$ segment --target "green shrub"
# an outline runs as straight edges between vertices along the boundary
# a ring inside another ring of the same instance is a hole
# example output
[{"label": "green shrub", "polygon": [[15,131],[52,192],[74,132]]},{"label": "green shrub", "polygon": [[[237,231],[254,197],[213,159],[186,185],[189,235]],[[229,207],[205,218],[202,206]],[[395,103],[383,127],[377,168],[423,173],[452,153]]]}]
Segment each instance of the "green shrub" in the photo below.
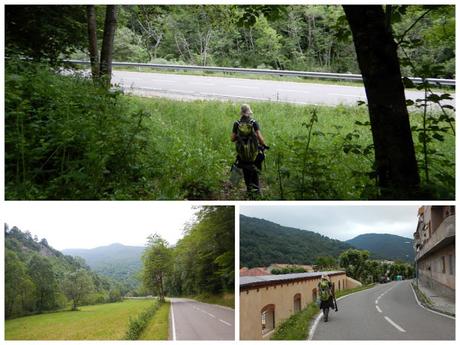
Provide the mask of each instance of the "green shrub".
[{"label": "green shrub", "polygon": [[162,304],[158,301],[155,301],[155,303],[140,314],[135,318],[129,318],[128,329],[124,338],[124,339],[129,340],[137,340],[142,332],[145,328],[150,320],[155,314]]},{"label": "green shrub", "polygon": [[120,192],[124,198],[127,184],[131,192],[135,187],[135,183],[139,178],[138,156],[145,148],[146,140],[143,122],[147,114],[140,112],[132,112],[118,91],[110,92],[94,86],[90,80],[79,76],[71,77],[56,73],[45,65],[9,60],[6,67],[5,82],[5,163],[6,199],[100,199],[117,197]]},{"label": "green shrub", "polygon": [[319,311],[319,306],[315,303],[310,303],[306,308],[297,313],[293,315],[282,323],[276,328],[275,332],[271,338],[273,340],[303,340],[307,339],[308,335],[308,331],[310,326],[310,322],[313,318]]}]

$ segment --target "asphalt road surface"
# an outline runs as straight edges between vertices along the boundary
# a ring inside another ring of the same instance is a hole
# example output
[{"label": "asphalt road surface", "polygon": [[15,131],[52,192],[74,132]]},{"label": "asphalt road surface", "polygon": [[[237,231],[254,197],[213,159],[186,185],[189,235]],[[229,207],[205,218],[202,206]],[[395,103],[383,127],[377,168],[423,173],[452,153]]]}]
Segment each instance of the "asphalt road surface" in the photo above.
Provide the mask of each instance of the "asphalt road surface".
[{"label": "asphalt road surface", "polygon": [[234,340],[235,336],[235,331],[234,324],[235,320],[234,310],[217,305],[203,303],[188,299],[178,298],[171,298],[170,325],[170,340]]},{"label": "asphalt road surface", "polygon": [[[180,99],[228,99],[240,101],[245,100],[249,101],[253,100],[262,101],[286,102],[298,104],[339,105],[337,104],[356,105],[358,101],[366,101],[364,87],[352,86],[343,86],[328,84],[318,84],[235,78],[215,77],[169,74],[121,71],[114,70],[112,82],[119,84],[125,89],[152,95]],[[423,93],[416,91],[406,91],[406,98],[411,99],[423,98]],[[448,104],[454,104],[453,100]]]},{"label": "asphalt road surface", "polygon": [[320,319],[317,327],[312,336],[312,340],[455,340],[455,319],[440,315],[427,310],[418,305],[409,281],[402,281],[378,285],[373,288],[352,294],[338,301],[338,312],[330,311],[330,317],[327,323]]}]

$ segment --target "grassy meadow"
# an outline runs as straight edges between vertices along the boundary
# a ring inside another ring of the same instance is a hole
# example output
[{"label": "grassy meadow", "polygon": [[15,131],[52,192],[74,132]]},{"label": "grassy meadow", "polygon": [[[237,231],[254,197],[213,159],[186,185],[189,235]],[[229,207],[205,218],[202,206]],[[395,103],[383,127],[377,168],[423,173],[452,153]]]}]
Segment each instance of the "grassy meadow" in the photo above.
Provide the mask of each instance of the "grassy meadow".
[{"label": "grassy meadow", "polygon": [[123,338],[127,330],[129,318],[136,316],[153,303],[150,299],[140,299],[138,300],[126,300],[122,302],[106,304],[86,306],[80,307],[80,311],[74,312],[66,311],[35,315],[5,321],[5,340],[119,340]]}]

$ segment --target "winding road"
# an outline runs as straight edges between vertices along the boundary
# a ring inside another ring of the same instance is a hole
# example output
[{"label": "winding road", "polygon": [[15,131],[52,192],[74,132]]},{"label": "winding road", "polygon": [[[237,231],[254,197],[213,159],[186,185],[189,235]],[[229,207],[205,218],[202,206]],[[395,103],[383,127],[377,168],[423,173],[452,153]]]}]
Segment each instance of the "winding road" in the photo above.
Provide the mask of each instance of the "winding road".
[{"label": "winding road", "polygon": [[[358,101],[366,101],[364,86],[348,86],[268,80],[201,76],[190,75],[134,72],[114,70],[112,83],[118,84],[128,91],[132,90],[134,93],[178,99],[227,99],[236,101],[247,100],[281,102],[300,104],[337,105],[341,104],[350,105],[356,105]],[[417,91],[406,91],[406,98],[413,100],[424,97],[424,93]],[[455,105],[455,100],[445,103]],[[455,94],[451,94],[455,99]]]},{"label": "winding road", "polygon": [[198,302],[190,299],[180,298],[171,298],[170,323],[170,340],[235,340],[235,315],[233,310],[229,308],[217,305]]},{"label": "winding road", "polygon": [[311,340],[455,340],[455,319],[433,312],[421,307],[417,302],[409,281],[401,281],[381,285],[349,295],[338,301],[338,312],[330,312],[330,317],[327,323],[323,321],[322,317],[318,319],[317,327],[313,326]]}]

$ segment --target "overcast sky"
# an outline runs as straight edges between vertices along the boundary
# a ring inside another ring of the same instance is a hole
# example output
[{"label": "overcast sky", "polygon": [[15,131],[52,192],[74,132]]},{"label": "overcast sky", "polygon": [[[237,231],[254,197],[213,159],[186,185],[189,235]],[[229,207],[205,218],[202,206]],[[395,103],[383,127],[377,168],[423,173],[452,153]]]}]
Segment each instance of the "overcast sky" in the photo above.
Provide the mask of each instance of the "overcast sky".
[{"label": "overcast sky", "polygon": [[39,239],[46,238],[50,246],[59,250],[74,248],[90,248],[117,243],[141,246],[145,245],[147,236],[157,232],[171,244],[175,244],[182,236],[183,227],[185,223],[194,219],[194,215],[197,211],[190,204],[181,202],[99,202],[17,202],[3,203],[3,220],[11,227],[16,226],[23,231],[29,230],[33,235],[37,235]]},{"label": "overcast sky", "polygon": [[369,233],[387,233],[412,238],[416,228],[417,222],[417,211],[419,206],[333,206],[273,206],[240,206],[240,213],[248,216],[265,219],[282,225],[316,232],[329,237],[343,241],[351,239],[360,234]]}]

